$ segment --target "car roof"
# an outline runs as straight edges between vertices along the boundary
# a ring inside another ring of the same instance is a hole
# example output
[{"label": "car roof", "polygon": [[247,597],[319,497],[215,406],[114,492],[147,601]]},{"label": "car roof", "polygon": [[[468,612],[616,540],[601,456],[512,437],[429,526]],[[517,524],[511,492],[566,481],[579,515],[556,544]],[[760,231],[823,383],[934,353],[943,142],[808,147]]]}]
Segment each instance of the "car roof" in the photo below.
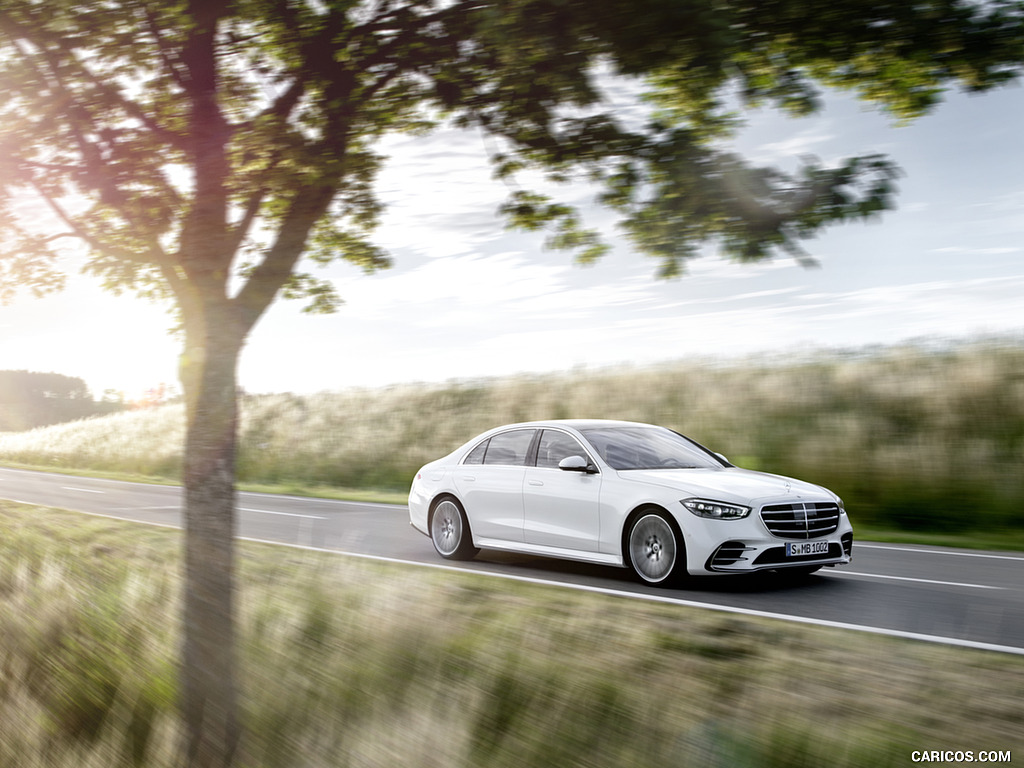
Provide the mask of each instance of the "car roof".
[{"label": "car roof", "polygon": [[496,427],[488,431],[495,431],[513,428],[566,426],[578,430],[603,427],[638,427],[649,428],[658,426],[647,423],[620,420],[598,419],[557,419],[553,420],[543,420],[510,424]]},{"label": "car roof", "polygon": [[648,423],[619,420],[599,419],[553,419],[514,423],[497,426],[478,434],[450,454],[454,456],[463,454],[483,440],[488,439],[494,435],[509,430],[523,428],[536,428],[567,427],[579,431],[604,427],[626,427],[655,429],[662,428]]}]

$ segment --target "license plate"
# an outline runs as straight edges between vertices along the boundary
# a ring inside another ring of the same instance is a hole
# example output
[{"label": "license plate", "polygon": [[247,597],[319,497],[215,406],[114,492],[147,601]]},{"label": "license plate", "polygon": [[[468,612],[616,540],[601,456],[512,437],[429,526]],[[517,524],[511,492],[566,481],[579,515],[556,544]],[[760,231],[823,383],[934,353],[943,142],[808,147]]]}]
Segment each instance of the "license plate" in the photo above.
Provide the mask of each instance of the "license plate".
[{"label": "license plate", "polygon": [[786,544],[786,557],[792,557],[807,556],[828,554],[829,548],[829,542],[825,541],[815,541],[811,542],[791,542]]}]

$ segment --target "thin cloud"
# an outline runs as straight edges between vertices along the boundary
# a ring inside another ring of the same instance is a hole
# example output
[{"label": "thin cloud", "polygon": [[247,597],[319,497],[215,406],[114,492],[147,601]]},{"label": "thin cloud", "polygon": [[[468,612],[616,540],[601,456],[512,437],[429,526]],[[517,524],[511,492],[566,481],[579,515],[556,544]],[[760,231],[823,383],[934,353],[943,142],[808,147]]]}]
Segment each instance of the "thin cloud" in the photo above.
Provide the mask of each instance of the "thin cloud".
[{"label": "thin cloud", "polygon": [[1021,252],[1023,249],[1019,247],[1001,247],[981,248],[965,246],[949,246],[940,248],[932,249],[928,252],[935,253],[951,253],[966,254],[989,255],[999,255],[1017,253]]}]

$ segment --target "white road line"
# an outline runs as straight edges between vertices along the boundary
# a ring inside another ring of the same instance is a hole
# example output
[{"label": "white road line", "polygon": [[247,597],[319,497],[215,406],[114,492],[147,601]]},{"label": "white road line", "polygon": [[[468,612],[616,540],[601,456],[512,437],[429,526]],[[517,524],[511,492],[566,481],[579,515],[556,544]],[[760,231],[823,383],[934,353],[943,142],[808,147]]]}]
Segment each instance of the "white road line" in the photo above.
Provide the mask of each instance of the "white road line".
[{"label": "white road line", "polygon": [[899,551],[948,556],[974,557],[979,558],[1011,560],[1014,561],[1024,561],[1024,556],[998,555],[979,552],[970,552],[950,551],[942,549],[925,549],[909,547],[894,546],[883,544],[854,543],[855,548],[859,548],[876,549],[890,551]]},{"label": "white road line", "polygon": [[1008,588],[1004,587],[969,583],[952,582],[910,577],[904,577],[891,575],[873,574],[843,570],[844,571],[831,571],[820,573],[820,575],[836,577],[859,577],[876,579],[906,581],[947,586],[965,587],[982,589],[999,590],[1004,590]]},{"label": "white road line", "polygon": [[125,512],[144,511],[176,510],[181,510],[181,505],[167,505],[165,506],[156,506],[134,507],[125,507],[119,508],[119,511]]},{"label": "white road line", "polygon": [[[400,504],[304,496],[265,493],[254,491],[247,491],[239,489],[237,492],[240,499],[244,496],[257,497],[267,497],[299,502],[326,504],[342,504],[352,506],[373,507],[393,510],[397,511],[407,509],[406,505]],[[144,483],[106,478],[89,478],[92,482],[132,486],[144,486],[152,488],[164,488],[181,489],[180,485],[160,483]],[[0,466],[0,473],[4,472],[16,474],[45,475],[59,475],[62,473],[52,473],[41,470],[24,470]],[[38,502],[18,502],[23,503],[38,504]],[[104,491],[89,491],[96,493],[104,493]]]},{"label": "white road line", "polygon": [[316,497],[308,497],[261,493],[250,491],[238,491],[239,497],[248,496],[277,499],[299,502],[366,507],[385,509],[391,511],[406,511],[408,506],[390,503],[362,501]]},{"label": "white road line", "polygon": [[321,520],[325,520],[330,519],[326,517],[283,512],[239,507],[238,511],[252,512],[272,515]]},{"label": "white road line", "polygon": [[264,544],[275,545],[390,563],[440,569],[464,574],[484,576],[532,584],[648,601],[716,611],[726,613],[785,621],[802,624],[847,630],[953,646],[1024,656],[1024,648],[920,633],[785,614],[690,600],[663,595],[649,594],[555,581],[465,568],[437,563],[424,563],[393,558],[241,537],[241,540]]},{"label": "white road line", "polygon": [[[476,575],[614,596],[704,609],[733,614],[759,617],[810,625],[856,631],[952,646],[1024,656],[1024,647],[1018,647],[933,635],[797,616],[675,598],[668,596],[654,595],[546,580],[541,579],[462,568],[441,563],[423,563],[387,557],[244,537],[239,540],[276,546],[282,546],[374,561],[439,569],[471,575]],[[127,521],[150,526],[181,530],[180,526],[140,521]],[[92,516],[108,518],[124,522],[124,518],[101,513],[81,512]]]},{"label": "white road line", "polygon": [[[123,522],[175,530],[184,533],[184,529],[181,524],[167,523],[160,523],[119,516],[112,514],[83,511],[84,510],[71,510],[56,508],[60,511],[69,511],[81,514]],[[29,504],[33,506],[45,506],[34,502],[18,502]]]},{"label": "white road line", "polygon": [[97,490],[93,489],[88,489],[73,487],[62,486],[61,489],[66,490],[78,492],[90,493],[99,494],[105,494],[106,491]]},{"label": "white road line", "polygon": [[[49,507],[52,505],[43,504],[38,501],[27,501],[20,499],[6,496],[2,496],[1,498],[6,501],[33,506]],[[71,511],[77,511],[76,509]],[[123,519],[122,517],[117,519]]]}]

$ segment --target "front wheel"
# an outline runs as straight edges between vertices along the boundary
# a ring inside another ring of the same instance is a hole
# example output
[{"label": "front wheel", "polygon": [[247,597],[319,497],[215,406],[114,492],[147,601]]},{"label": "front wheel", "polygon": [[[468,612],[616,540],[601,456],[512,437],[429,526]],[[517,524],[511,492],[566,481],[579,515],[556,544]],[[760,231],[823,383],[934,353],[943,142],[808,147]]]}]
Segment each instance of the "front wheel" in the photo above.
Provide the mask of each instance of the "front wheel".
[{"label": "front wheel", "polygon": [[463,560],[472,558],[479,550],[473,546],[469,524],[464,511],[459,503],[453,499],[445,498],[436,505],[431,516],[430,527],[431,539],[436,551],[445,559]]},{"label": "front wheel", "polygon": [[649,512],[639,516],[632,525],[627,542],[628,561],[633,570],[642,581],[650,584],[666,586],[674,584],[685,575],[685,551],[684,546],[674,527],[663,515],[656,512]]}]

